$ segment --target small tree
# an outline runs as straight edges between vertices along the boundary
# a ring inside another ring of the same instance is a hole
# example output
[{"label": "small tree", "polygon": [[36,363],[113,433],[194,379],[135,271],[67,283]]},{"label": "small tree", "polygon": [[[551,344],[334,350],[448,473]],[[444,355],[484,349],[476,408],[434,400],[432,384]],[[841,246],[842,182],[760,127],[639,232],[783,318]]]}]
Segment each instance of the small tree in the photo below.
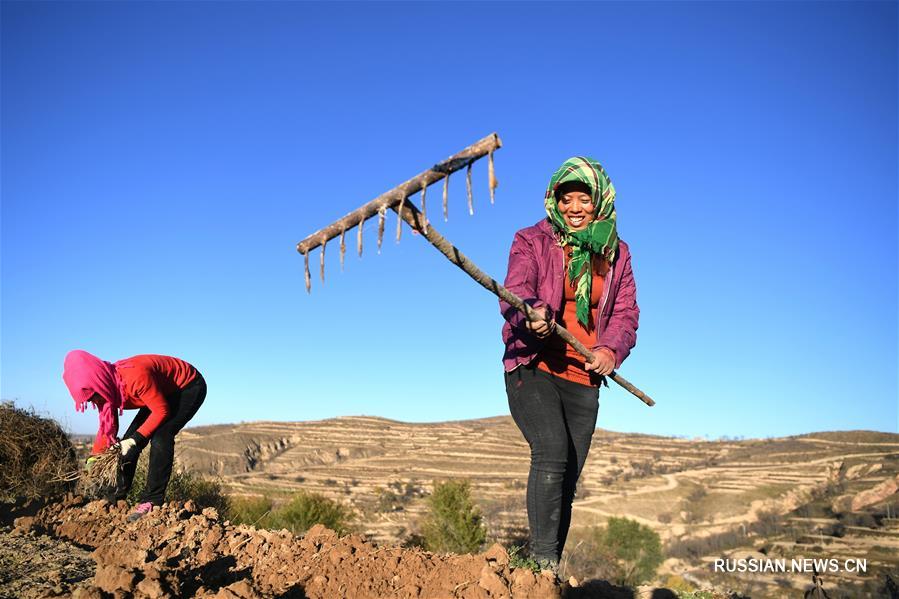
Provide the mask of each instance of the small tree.
[{"label": "small tree", "polygon": [[263,528],[269,527],[273,506],[272,500],[268,497],[250,496],[231,496],[228,514],[228,519],[235,524],[245,524]]},{"label": "small tree", "polygon": [[486,532],[480,511],[472,500],[469,481],[461,480],[450,480],[442,482],[435,481],[433,493],[428,499],[429,511],[422,524],[422,536],[425,548],[431,551],[445,553],[465,553],[476,552],[486,540]]},{"label": "small tree", "polygon": [[634,586],[652,579],[655,575],[656,570],[663,560],[660,536],[647,526],[626,518],[609,517],[607,527],[596,532],[599,547],[615,560],[620,570],[616,583],[628,586]]},{"label": "small tree", "polygon": [[339,533],[346,533],[352,518],[352,511],[343,505],[324,496],[316,493],[301,491],[294,495],[288,503],[275,510],[267,520],[266,527],[287,529],[296,535],[304,532],[316,524],[321,524]]}]

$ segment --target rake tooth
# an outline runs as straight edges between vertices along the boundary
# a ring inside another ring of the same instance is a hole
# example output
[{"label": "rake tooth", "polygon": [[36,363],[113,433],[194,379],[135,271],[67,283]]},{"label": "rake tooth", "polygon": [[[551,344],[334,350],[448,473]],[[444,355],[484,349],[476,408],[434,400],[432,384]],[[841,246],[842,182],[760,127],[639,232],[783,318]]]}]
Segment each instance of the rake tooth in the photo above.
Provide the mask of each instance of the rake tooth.
[{"label": "rake tooth", "polygon": [[357,248],[359,257],[363,256],[362,255],[362,250],[363,246],[362,242],[363,236],[363,229],[364,219],[360,219],[360,220],[357,226]]},{"label": "rake tooth", "polygon": [[384,231],[385,229],[386,211],[386,207],[382,207],[379,211],[378,224],[377,250],[378,254],[380,254]]},{"label": "rake tooth", "polygon": [[422,224],[423,232],[426,234],[428,230],[428,224],[426,204],[426,196],[427,184],[422,182],[421,197],[421,213],[423,222]]},{"label": "rake tooth", "polygon": [[495,188],[499,185],[495,176],[495,169],[494,164],[493,151],[488,152],[488,177],[489,181],[490,201],[492,205],[494,202],[494,196]]},{"label": "rake tooth", "polygon": [[473,216],[473,206],[472,183],[472,168],[473,162],[469,162],[466,173],[466,186],[468,205],[469,214]]},{"label": "rake tooth", "polygon": [[340,264],[341,272],[343,272],[344,266],[344,261],[346,249],[345,237],[346,230],[344,226],[341,231],[340,238]]},{"label": "rake tooth", "polygon": [[320,277],[323,284],[325,280],[325,259],[326,239],[323,238],[321,243],[320,260]]},{"label": "rake tooth", "polygon": [[397,212],[397,221],[396,238],[396,242],[399,243],[401,239],[402,226],[403,218],[402,218],[404,206],[406,199],[405,194],[401,199]]},{"label": "rake tooth", "polygon": [[311,293],[311,276],[309,266],[309,254],[308,249],[304,254],[304,258],[305,284],[307,293]]},{"label": "rake tooth", "polygon": [[443,189],[443,210],[444,214],[445,222],[448,221],[448,187],[449,183],[450,173],[447,173],[445,177]]}]

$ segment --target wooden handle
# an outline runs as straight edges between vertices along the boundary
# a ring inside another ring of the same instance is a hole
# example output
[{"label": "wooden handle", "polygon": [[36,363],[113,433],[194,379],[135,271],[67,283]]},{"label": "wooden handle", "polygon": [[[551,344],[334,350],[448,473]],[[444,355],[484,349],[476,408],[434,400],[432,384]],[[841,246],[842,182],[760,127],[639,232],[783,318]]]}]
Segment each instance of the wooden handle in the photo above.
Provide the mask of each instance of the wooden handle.
[{"label": "wooden handle", "polygon": [[401,184],[382,194],[373,200],[306,238],[297,244],[297,251],[303,255],[354,226],[361,226],[364,221],[386,208],[394,209],[405,199],[429,185],[446,177],[450,174],[467,166],[478,159],[489,154],[501,147],[502,143],[495,132]]}]

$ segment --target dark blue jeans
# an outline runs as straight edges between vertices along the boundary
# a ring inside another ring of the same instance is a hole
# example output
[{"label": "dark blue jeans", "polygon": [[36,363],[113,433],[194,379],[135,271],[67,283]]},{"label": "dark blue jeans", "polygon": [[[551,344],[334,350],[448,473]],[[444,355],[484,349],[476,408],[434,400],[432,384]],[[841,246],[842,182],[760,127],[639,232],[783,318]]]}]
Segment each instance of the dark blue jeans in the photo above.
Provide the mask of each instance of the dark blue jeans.
[{"label": "dark blue jeans", "polygon": [[504,374],[511,415],[530,446],[531,460],[527,491],[527,507],[530,535],[530,554],[536,559],[559,560],[567,538],[576,486],[590,447],[597,420],[599,389],[574,383],[532,367],[522,366]]},{"label": "dark blue jeans", "polygon": [[[168,417],[154,432],[150,437],[150,452],[146,483],[138,503],[149,502],[159,506],[163,503],[173,467],[175,436],[195,414],[204,401],[207,391],[207,384],[202,376],[198,371],[196,378],[183,389],[165,397],[170,409]],[[124,499],[132,485],[136,469],[138,456],[131,461],[123,463],[118,478],[115,499]],[[135,432],[146,420],[150,413],[149,409],[141,407],[123,438]]]}]

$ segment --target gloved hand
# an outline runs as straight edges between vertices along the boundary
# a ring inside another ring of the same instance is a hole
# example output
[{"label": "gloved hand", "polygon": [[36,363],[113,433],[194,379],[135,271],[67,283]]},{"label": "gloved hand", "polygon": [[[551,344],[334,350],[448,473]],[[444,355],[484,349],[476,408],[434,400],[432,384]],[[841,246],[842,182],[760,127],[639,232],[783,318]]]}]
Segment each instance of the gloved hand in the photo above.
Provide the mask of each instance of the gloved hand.
[{"label": "gloved hand", "polygon": [[97,456],[90,456],[86,461],[84,466],[84,470],[85,472],[89,472],[97,460]]},{"label": "gloved hand", "polygon": [[138,444],[136,440],[130,437],[124,439],[118,444],[122,457],[125,461],[129,461],[135,458],[139,452]]},{"label": "gloved hand", "polygon": [[130,433],[122,440],[117,444],[124,461],[129,461],[136,460],[139,454],[148,443],[148,439],[138,432],[136,431]]}]

